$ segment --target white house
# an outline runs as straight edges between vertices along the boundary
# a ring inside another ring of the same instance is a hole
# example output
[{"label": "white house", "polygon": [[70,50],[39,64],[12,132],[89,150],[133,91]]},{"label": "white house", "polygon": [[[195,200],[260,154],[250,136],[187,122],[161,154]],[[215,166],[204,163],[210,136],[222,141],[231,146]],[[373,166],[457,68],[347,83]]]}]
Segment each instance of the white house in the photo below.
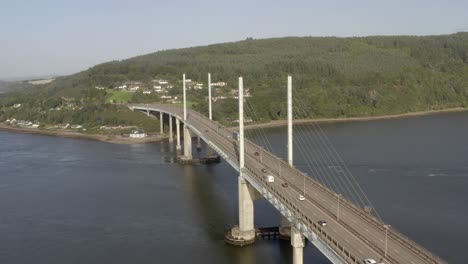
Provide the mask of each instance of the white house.
[{"label": "white house", "polygon": [[212,86],[222,87],[227,85],[227,83],[225,82],[214,82],[216,83],[211,83]]},{"label": "white house", "polygon": [[154,91],[158,93],[162,92],[162,88],[159,84],[159,86],[153,86],[153,89],[156,90]]},{"label": "white house", "polygon": [[147,136],[147,134],[142,131],[137,130],[133,130],[130,134],[130,137],[133,138],[143,138]]},{"label": "white house", "polygon": [[151,94],[151,91],[143,91],[143,94]]},{"label": "white house", "polygon": [[132,85],[134,86],[130,86],[129,89],[131,91],[136,91],[141,87],[138,85]]}]

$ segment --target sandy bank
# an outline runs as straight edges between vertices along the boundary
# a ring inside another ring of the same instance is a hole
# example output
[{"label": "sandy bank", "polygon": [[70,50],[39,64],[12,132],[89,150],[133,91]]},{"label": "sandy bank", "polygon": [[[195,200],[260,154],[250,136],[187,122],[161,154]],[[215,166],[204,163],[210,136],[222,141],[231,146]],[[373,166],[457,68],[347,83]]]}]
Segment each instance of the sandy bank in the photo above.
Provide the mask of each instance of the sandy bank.
[{"label": "sandy bank", "polygon": [[81,139],[96,140],[110,143],[119,144],[138,144],[152,142],[158,142],[168,138],[166,136],[152,136],[144,138],[138,139],[133,139],[128,137],[118,136],[114,136],[94,134],[86,134],[75,132],[67,131],[45,130],[34,128],[12,127],[4,124],[0,124],[0,130],[14,132],[18,133],[33,134],[47,135],[52,136],[57,136],[67,138],[76,138]]}]

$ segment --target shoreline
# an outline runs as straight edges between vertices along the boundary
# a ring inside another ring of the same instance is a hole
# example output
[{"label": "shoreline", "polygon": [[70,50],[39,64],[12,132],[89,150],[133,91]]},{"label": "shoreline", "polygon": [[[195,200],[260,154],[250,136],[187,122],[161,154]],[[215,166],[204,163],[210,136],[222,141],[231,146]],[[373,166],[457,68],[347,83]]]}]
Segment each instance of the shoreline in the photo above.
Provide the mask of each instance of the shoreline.
[{"label": "shoreline", "polygon": [[132,139],[128,137],[116,136],[107,135],[91,134],[85,134],[77,132],[68,131],[46,130],[36,129],[32,128],[14,127],[8,126],[4,124],[0,124],[0,131],[15,132],[13,133],[31,134],[53,136],[66,138],[70,138],[90,140],[100,141],[115,144],[138,144],[154,142],[159,142],[168,138],[167,136],[157,137],[150,137],[139,139]]},{"label": "shoreline", "polygon": [[[299,119],[293,120],[293,124],[303,124],[315,122],[318,123],[332,123],[355,122],[361,122],[381,120],[392,119],[408,118],[422,116],[449,113],[463,112],[468,111],[468,108],[459,107],[455,108],[450,108],[438,110],[432,110],[413,112],[405,113],[401,114],[387,115],[376,116],[362,117],[354,117],[332,118],[321,118]],[[265,123],[248,125],[243,126],[245,129],[268,128],[274,127],[287,126],[287,120],[276,120]],[[231,128],[237,128],[236,126]]]},{"label": "shoreline", "polygon": [[[128,137],[93,134],[85,134],[77,132],[67,131],[47,130],[19,127],[13,127],[0,123],[0,131],[5,131],[17,133],[42,135],[51,136],[56,136],[66,138],[72,138],[90,140],[100,141],[115,144],[138,144],[155,142],[159,142],[167,139],[168,135],[154,137],[150,137],[139,139],[132,139]],[[432,110],[406,113],[402,114],[389,115],[366,117],[333,118],[299,119],[293,120],[293,124],[303,124],[315,122],[320,123],[330,123],[353,122],[360,122],[380,120],[406,118],[437,114],[461,112],[468,111],[468,108],[459,107],[457,108],[451,108],[439,110]],[[275,120],[267,123],[247,125],[246,124],[245,129],[267,128],[284,126],[288,125],[286,120]],[[236,129],[238,127],[229,127],[232,129]]]}]

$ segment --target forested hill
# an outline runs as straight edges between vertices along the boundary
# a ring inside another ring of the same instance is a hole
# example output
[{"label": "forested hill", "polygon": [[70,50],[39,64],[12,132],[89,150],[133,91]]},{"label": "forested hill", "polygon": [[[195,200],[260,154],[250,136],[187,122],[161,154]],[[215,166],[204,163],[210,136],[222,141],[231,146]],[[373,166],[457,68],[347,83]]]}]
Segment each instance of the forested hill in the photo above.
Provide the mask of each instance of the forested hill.
[{"label": "forested hill", "polygon": [[[294,97],[302,103],[312,115],[322,117],[339,117],[366,116],[401,113],[415,111],[468,106],[468,33],[458,33],[450,35],[430,36],[380,36],[347,38],[325,37],[291,37],[255,40],[251,39],[237,42],[157,52],[121,61],[108,62],[71,76],[60,78],[49,84],[34,90],[35,99],[42,97],[105,98],[109,96],[108,90],[116,88],[126,82],[135,81],[141,82],[141,90],[133,95],[130,101],[143,102],[161,100],[158,96],[141,94],[142,89],[153,89],[154,79],[164,79],[174,84],[173,96],[180,92],[182,72],[195,82],[203,82],[205,89],[198,91],[189,91],[190,99],[198,109],[206,109],[206,75],[210,71],[213,82],[222,81],[228,83],[217,93],[225,93],[237,87],[237,76],[244,76],[244,86],[250,90],[252,97],[248,98],[259,119],[266,120],[284,118],[286,75],[293,75]],[[215,101],[216,115],[232,119],[236,101],[229,99]],[[104,87],[105,91],[93,89],[97,86]]]}]

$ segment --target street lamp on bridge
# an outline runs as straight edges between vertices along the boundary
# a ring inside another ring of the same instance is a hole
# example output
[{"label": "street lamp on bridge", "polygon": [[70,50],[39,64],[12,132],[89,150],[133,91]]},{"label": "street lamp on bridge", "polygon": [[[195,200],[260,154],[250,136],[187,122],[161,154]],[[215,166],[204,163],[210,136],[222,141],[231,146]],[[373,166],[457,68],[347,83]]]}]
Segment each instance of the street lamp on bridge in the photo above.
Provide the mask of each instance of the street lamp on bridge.
[{"label": "street lamp on bridge", "polygon": [[336,194],[337,198],[337,213],[336,217],[337,215],[337,220],[339,220],[339,215],[340,203],[340,199],[342,195],[343,194]]},{"label": "street lamp on bridge", "polygon": [[390,225],[384,225],[385,231],[385,247],[384,256],[387,257],[387,243],[388,233],[388,229],[392,226]]}]

